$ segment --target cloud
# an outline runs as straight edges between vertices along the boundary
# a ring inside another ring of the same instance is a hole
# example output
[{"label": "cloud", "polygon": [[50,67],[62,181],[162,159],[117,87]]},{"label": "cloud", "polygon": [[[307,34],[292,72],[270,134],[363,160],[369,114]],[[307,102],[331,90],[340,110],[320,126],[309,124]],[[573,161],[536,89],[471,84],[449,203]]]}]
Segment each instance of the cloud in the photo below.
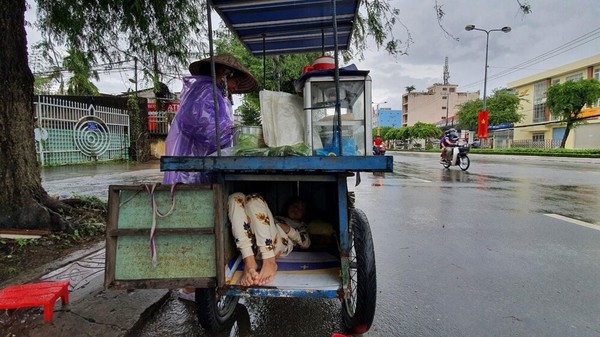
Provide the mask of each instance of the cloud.
[{"label": "cloud", "polygon": [[[400,10],[400,19],[403,25],[397,24],[393,32],[397,38],[407,41],[407,28],[413,40],[407,55],[395,57],[389,55],[382,49],[378,51],[372,41],[368,41],[368,50],[363,61],[352,60],[361,69],[370,70],[374,102],[388,101],[388,108],[401,109],[401,97],[407,86],[414,85],[420,92],[433,84],[442,82],[445,56],[449,58],[450,83],[459,85],[458,91],[482,92],[484,79],[486,34],[479,31],[466,32],[464,28],[469,23],[483,29],[492,29],[510,26],[513,30],[507,34],[496,32],[490,33],[488,63],[488,94],[495,88],[504,87],[510,82],[529,76],[597,54],[600,37],[600,7],[597,0],[528,0],[532,7],[532,12],[526,15],[521,12],[516,0],[437,0],[445,14],[440,27],[434,10],[435,0],[410,1],[406,0],[395,0],[390,3]],[[127,90],[131,84],[127,80],[127,74],[117,74],[109,79],[104,75],[97,86],[104,92],[119,93]],[[28,41],[39,40],[39,33],[28,26]],[[573,43],[580,37],[595,30],[595,34],[587,42]],[[27,20],[32,23],[35,18],[35,8],[26,11]],[[180,84],[175,84],[170,88],[177,92],[180,88]]]},{"label": "cloud", "polygon": [[[491,32],[489,40],[488,71],[488,94],[495,88],[505,87],[509,82],[582,59],[597,54],[600,31],[596,31],[596,40],[590,39],[585,43],[568,45],[579,37],[600,27],[597,20],[600,15],[600,7],[597,0],[580,0],[564,1],[560,0],[528,1],[532,6],[532,13],[526,15],[521,12],[516,1],[502,0],[455,0],[437,1],[445,13],[442,22],[443,30],[438,24],[434,8],[435,0],[413,1],[392,1],[392,5],[400,9],[400,20],[408,27],[414,43],[408,51],[408,55],[401,56],[396,59],[382,50],[378,51],[371,41],[364,61],[356,62],[360,68],[371,70],[374,102],[386,100],[396,109],[401,107],[401,96],[407,86],[414,85],[420,91],[435,83],[443,83],[443,70],[445,57],[449,57],[450,83],[459,85],[458,91],[482,92],[484,79],[486,34],[480,31],[465,31],[464,27],[469,24],[484,29],[497,29],[509,25],[512,29],[511,33]],[[403,27],[398,25],[393,32],[401,38],[407,35]],[[562,46],[557,52],[547,53]],[[525,62],[519,69],[512,69]]]}]

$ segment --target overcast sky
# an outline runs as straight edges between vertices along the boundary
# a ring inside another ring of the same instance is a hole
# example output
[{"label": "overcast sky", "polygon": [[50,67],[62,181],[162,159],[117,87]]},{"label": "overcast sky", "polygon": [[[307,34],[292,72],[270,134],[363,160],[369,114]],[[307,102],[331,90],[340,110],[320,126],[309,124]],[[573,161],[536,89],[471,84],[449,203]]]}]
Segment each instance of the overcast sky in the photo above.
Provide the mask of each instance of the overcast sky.
[{"label": "overcast sky", "polygon": [[[389,102],[379,106],[397,109],[401,109],[401,97],[407,86],[414,85],[418,91],[423,91],[432,84],[443,82],[443,68],[446,55],[449,60],[450,83],[458,85],[458,91],[483,91],[486,33],[479,31],[465,31],[464,26],[472,24],[481,29],[498,29],[509,25],[512,29],[511,33],[491,32],[489,41],[488,80],[487,91],[489,96],[494,88],[506,87],[509,82],[588,57],[600,54],[600,0],[519,0],[530,5],[533,12],[526,14],[522,13],[516,0],[437,0],[445,14],[442,21],[443,28],[459,41],[452,38],[439,26],[434,7],[436,0],[413,1],[407,0],[395,0],[391,4],[400,10],[400,19],[412,35],[412,43],[407,54],[396,58],[372,46],[363,61],[353,61],[359,68],[369,70],[373,81],[373,103]],[[134,76],[126,73],[111,73],[110,77],[103,75],[97,85],[102,92],[119,93],[134,87],[127,79]],[[406,28],[397,24],[394,35],[403,40],[407,37]],[[39,41],[39,33],[28,27],[28,42]],[[172,91],[181,91],[181,85],[177,80],[168,83]],[[27,12],[27,19],[33,22],[35,13],[33,9]]]},{"label": "overcast sky", "polygon": [[[490,32],[487,89],[488,96],[494,88],[506,87],[510,82],[588,57],[600,54],[600,0],[528,0],[533,12],[526,15],[521,12],[516,0],[437,0],[445,13],[442,23],[445,30],[460,40],[453,40],[439,27],[434,10],[435,0],[412,1],[404,0],[391,2],[400,10],[400,18],[410,31],[413,42],[406,56],[401,56],[397,60],[381,51],[374,50],[364,55],[366,60],[355,63],[361,68],[370,69],[373,82],[373,101],[377,103],[388,101],[380,106],[401,109],[401,96],[405,91],[405,87],[414,85],[418,91],[423,91],[433,83],[443,83],[443,68],[446,55],[449,60],[450,83],[458,85],[458,91],[483,92],[486,33],[481,31],[467,31],[463,28],[468,24],[487,30],[511,26],[512,32]],[[407,36],[402,27],[396,27],[397,37]]]}]

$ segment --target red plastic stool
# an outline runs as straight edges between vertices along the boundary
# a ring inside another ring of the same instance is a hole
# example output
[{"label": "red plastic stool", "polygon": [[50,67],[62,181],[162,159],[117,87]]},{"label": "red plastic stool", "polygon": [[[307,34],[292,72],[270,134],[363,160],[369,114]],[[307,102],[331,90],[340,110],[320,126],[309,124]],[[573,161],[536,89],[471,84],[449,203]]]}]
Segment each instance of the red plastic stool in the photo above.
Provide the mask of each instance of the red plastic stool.
[{"label": "red plastic stool", "polygon": [[44,310],[44,319],[47,323],[52,320],[55,302],[60,297],[63,306],[69,303],[68,289],[70,281],[64,281],[62,282],[49,282],[35,283],[8,287],[0,291],[0,309],[14,309],[18,308],[43,306]]}]

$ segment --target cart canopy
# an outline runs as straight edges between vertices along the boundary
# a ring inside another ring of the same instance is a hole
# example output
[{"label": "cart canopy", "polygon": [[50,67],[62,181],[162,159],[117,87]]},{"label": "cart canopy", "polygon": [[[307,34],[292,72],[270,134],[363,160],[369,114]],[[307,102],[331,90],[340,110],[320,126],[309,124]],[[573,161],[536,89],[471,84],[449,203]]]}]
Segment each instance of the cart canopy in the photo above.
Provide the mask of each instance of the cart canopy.
[{"label": "cart canopy", "polygon": [[[299,0],[295,1],[273,0],[258,1],[236,0],[212,0],[211,4],[231,31],[235,33],[248,50],[255,56],[326,51],[334,50],[334,33],[332,0]],[[338,42],[338,50],[344,50],[348,49],[359,5],[359,0],[336,0],[336,18]]]}]

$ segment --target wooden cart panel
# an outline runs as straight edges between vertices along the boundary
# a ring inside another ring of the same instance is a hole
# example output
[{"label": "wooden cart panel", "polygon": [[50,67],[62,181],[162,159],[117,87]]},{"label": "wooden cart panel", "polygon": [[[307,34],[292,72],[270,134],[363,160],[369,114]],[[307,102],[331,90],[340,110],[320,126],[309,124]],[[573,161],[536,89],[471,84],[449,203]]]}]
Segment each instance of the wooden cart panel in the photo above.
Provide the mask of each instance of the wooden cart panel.
[{"label": "wooden cart panel", "polygon": [[[143,186],[109,186],[109,222],[107,230],[106,263],[105,285],[110,288],[168,288],[214,284],[217,276],[217,262],[215,226],[215,219],[221,219],[221,206],[220,189],[218,185],[177,185],[173,193],[169,186],[158,185],[152,194]],[[154,241],[156,260],[154,265],[151,254],[150,235],[153,221],[156,221]],[[153,213],[151,194],[159,212],[164,215],[169,212],[173,201],[174,206],[171,214],[163,217]]]}]

